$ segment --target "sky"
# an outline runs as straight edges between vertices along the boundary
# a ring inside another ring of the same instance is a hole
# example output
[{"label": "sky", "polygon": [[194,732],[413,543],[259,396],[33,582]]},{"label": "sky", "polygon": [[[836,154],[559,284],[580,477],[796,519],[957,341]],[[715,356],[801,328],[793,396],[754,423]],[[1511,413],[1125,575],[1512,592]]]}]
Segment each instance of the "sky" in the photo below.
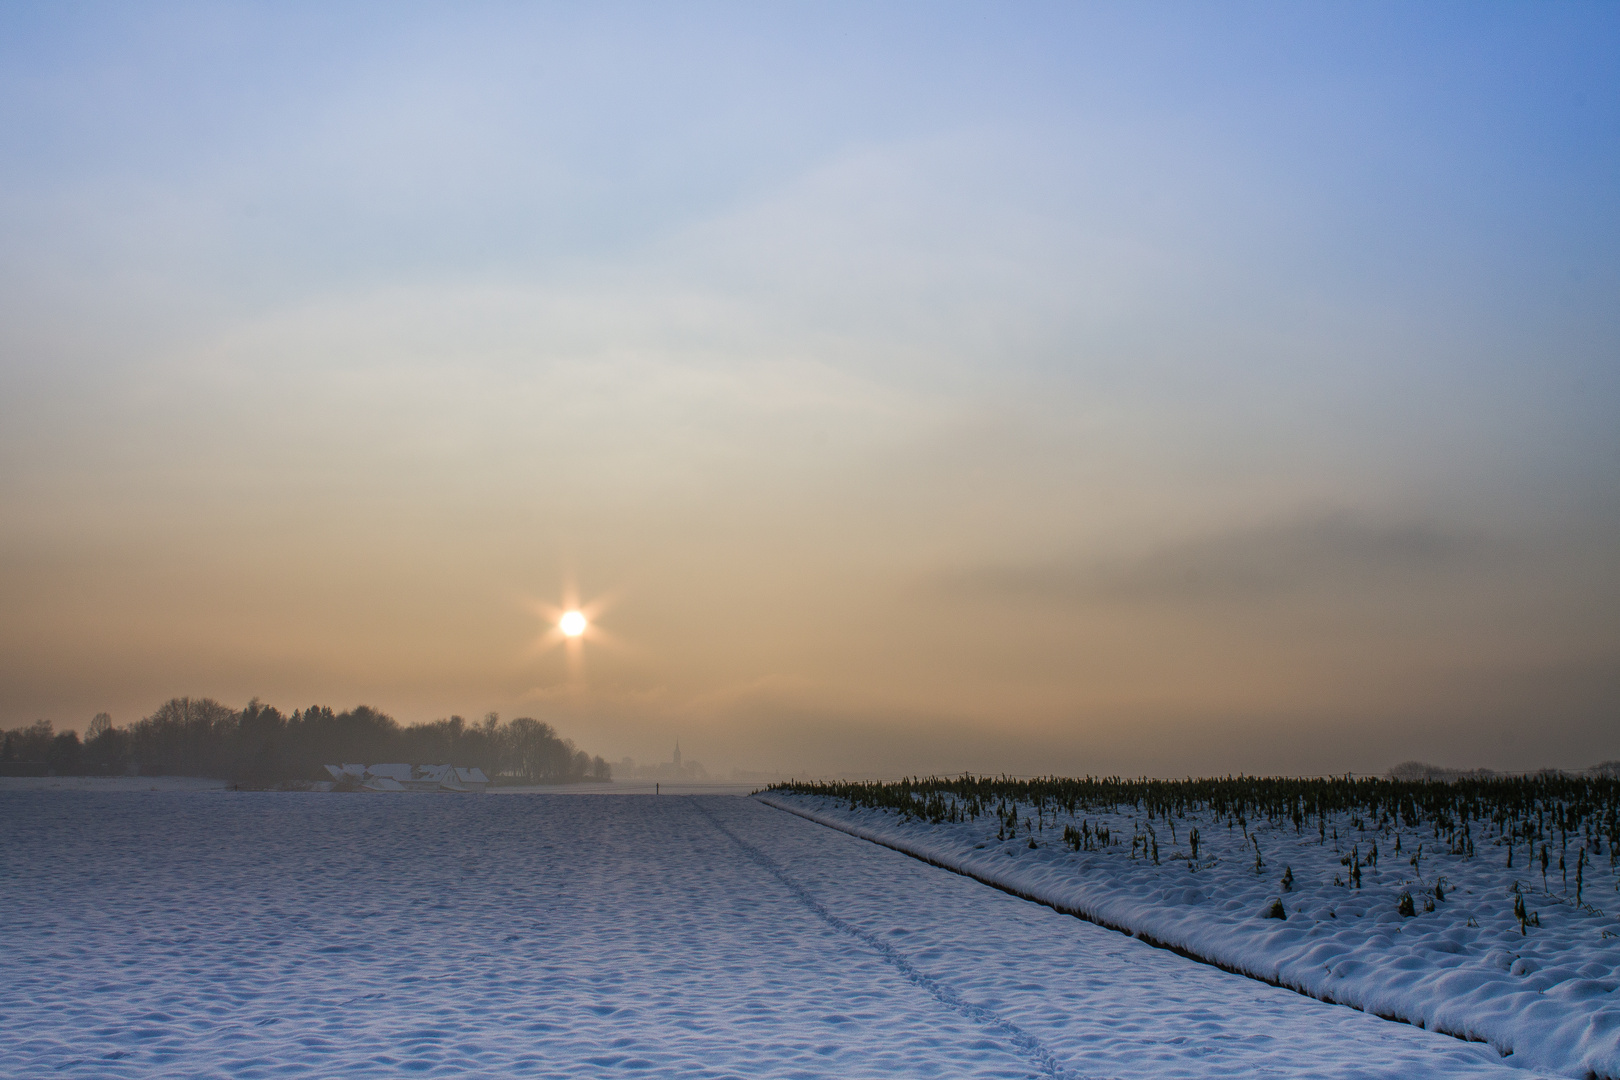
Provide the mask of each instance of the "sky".
[{"label": "sky", "polygon": [[[710,769],[860,776],[931,772],[1186,774],[1375,772],[1412,757],[1455,767],[1579,767],[1620,756],[1620,12],[1613,4],[144,4],[18,3],[0,16],[0,725],[132,723],[172,696],[380,708],[406,723],[495,712],[544,718],[593,754],[667,760],[674,743]],[[555,647],[555,612],[572,598],[593,617],[582,648]]]}]

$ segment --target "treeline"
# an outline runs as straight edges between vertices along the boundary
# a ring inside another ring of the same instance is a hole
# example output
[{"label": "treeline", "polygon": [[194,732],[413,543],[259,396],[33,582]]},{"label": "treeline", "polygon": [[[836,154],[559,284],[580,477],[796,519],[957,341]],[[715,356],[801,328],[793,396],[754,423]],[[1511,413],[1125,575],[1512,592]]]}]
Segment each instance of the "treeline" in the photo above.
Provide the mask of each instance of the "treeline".
[{"label": "treeline", "polygon": [[549,783],[610,779],[611,768],[603,758],[588,755],[545,723],[525,716],[502,723],[494,712],[472,724],[458,717],[404,727],[385,714],[363,705],[341,713],[320,705],[286,714],[255,700],[237,711],[210,699],[175,698],[129,727],[116,727],[105,713],[92,720],[82,741],[75,732],[55,733],[49,720],[5,732],[0,741],[0,772],[69,775],[175,775],[223,779],[256,788],[328,779],[324,764],[396,762],[477,766],[498,783]]}]

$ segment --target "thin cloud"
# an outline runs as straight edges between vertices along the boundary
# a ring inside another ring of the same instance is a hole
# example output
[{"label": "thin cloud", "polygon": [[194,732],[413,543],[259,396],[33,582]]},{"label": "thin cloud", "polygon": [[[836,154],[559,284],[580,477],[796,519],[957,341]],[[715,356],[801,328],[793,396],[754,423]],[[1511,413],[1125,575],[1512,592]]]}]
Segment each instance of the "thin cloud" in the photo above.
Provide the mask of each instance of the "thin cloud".
[{"label": "thin cloud", "polygon": [[1239,603],[1274,599],[1310,590],[1391,586],[1449,573],[1477,561],[1486,547],[1480,537],[1421,522],[1376,526],[1343,513],[1291,521],[1275,522],[1163,546],[1135,556],[1106,559],[1080,558],[983,565],[940,577],[934,587],[950,596],[1038,600],[1071,604],[1146,604]]}]

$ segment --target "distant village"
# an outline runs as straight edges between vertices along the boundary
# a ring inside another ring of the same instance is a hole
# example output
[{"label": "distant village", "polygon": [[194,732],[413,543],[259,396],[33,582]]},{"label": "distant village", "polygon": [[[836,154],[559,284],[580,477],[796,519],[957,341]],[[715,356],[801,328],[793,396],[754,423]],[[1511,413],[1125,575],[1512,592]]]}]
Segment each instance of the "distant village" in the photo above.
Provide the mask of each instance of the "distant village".
[{"label": "distant village", "polygon": [[612,766],[612,775],[618,779],[629,779],[700,782],[710,780],[709,773],[699,761],[684,759],[678,740],[670,761],[638,765],[633,758],[626,756]]},{"label": "distant village", "polygon": [[[699,761],[684,759],[678,740],[674,748],[671,760],[647,764],[640,764],[627,755],[612,765],[612,778],[622,780],[638,780],[703,782],[721,779],[710,774]],[[780,772],[753,771],[733,768],[725,778],[735,782],[768,782],[784,778]]]}]

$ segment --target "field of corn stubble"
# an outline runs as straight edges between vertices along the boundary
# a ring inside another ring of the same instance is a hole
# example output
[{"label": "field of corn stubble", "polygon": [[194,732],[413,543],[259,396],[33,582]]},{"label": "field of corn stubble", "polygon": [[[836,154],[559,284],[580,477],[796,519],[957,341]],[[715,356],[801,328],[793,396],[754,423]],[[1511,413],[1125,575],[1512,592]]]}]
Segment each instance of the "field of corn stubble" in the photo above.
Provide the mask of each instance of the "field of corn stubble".
[{"label": "field of corn stubble", "polygon": [[1361,778],[1228,778],[1174,781],[1110,778],[916,778],[893,782],[788,783],[761,793],[764,799],[1218,965],[1310,994],[1491,1045],[1523,1064],[1576,1076],[1620,1076],[1620,919],[1620,782],[1610,777],[1550,774],[1443,782]]}]

